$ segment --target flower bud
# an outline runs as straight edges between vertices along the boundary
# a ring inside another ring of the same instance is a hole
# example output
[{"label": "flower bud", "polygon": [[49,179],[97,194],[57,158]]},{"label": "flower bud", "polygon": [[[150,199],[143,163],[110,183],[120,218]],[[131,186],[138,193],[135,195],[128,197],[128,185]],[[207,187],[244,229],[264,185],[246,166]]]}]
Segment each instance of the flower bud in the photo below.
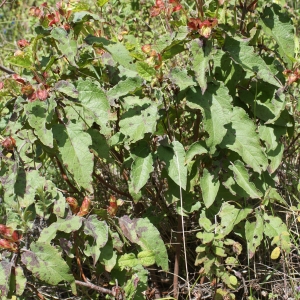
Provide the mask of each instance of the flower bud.
[{"label": "flower bud", "polygon": [[69,205],[71,209],[72,213],[74,213],[74,214],[78,212],[79,210],[78,204],[77,200],[73,197],[68,197],[67,196],[66,201]]},{"label": "flower bud", "polygon": [[18,247],[16,243],[11,242],[5,239],[0,239],[0,250],[1,248],[3,249],[7,249],[5,250],[16,252]]},{"label": "flower bud", "polygon": [[1,143],[3,148],[5,148],[7,150],[14,150],[12,149],[16,147],[16,142],[14,138],[12,137],[8,137],[3,141]]},{"label": "flower bud", "polygon": [[78,216],[83,216],[87,214],[88,214],[88,213],[90,209],[91,204],[91,200],[86,196],[83,201],[79,211],[77,215]]}]

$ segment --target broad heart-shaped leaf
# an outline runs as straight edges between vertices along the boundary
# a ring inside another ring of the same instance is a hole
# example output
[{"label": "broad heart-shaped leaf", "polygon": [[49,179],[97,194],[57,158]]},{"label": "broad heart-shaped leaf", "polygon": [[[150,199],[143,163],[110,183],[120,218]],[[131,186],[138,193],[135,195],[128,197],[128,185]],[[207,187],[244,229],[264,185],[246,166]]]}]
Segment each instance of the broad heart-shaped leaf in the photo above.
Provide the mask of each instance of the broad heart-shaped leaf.
[{"label": "broad heart-shaped leaf", "polygon": [[173,141],[172,144],[166,146],[160,145],[157,152],[160,159],[166,163],[166,169],[169,176],[178,186],[185,190],[187,183],[187,166],[185,166],[185,151],[183,145],[177,141]]},{"label": "broad heart-shaped leaf", "polygon": [[215,200],[217,194],[220,186],[220,183],[218,179],[206,169],[203,170],[203,175],[200,180],[200,185],[202,192],[203,200],[206,207],[207,208],[211,206]]},{"label": "broad heart-shaped leaf", "polygon": [[127,238],[133,243],[137,244],[144,250],[150,250],[154,253],[155,257],[156,264],[161,267],[164,271],[168,271],[168,257],[167,253],[166,248],[163,241],[160,236],[159,232],[150,221],[146,218],[135,218],[131,220],[128,216],[125,215],[119,219],[119,224],[126,238]]},{"label": "broad heart-shaped leaf", "polygon": [[294,36],[294,27],[291,19],[288,15],[284,13],[280,13],[281,8],[278,4],[274,4],[270,7],[265,7],[263,14],[259,20],[259,24],[261,25],[263,30],[265,34],[273,38],[277,43],[279,47],[278,49],[281,57],[288,66],[289,70],[292,68],[292,64],[294,60],[294,51],[295,47]]},{"label": "broad heart-shaped leaf", "polygon": [[203,95],[207,87],[206,77],[206,72],[208,69],[209,65],[208,65],[210,58],[210,53],[212,45],[211,41],[206,41],[206,44],[204,48],[203,41],[199,39],[196,39],[191,42],[192,62],[192,66],[196,76],[196,79],[201,89]]},{"label": "broad heart-shaped leaf", "polygon": [[91,126],[95,122],[101,126],[101,132],[106,128],[109,118],[110,114],[110,106],[105,94],[100,87],[91,81],[91,79],[87,79],[85,80],[79,80],[78,82],[77,89],[79,93],[78,99],[84,110],[84,120]]},{"label": "broad heart-shaped leaf", "polygon": [[28,122],[30,126],[34,129],[34,132],[42,143],[47,146],[51,148],[53,147],[53,135],[51,130],[46,129],[46,118],[49,113],[49,107],[47,102],[41,101],[35,101],[33,102],[28,102],[25,106],[24,104],[24,109],[25,111],[28,116]]},{"label": "broad heart-shaped leaf", "polygon": [[68,266],[61,256],[60,251],[50,244],[38,242],[33,242],[30,246],[31,251],[27,250],[21,254],[21,260],[28,270],[32,272],[33,276],[47,283],[52,285],[56,285],[62,281],[68,281],[71,285],[75,283],[75,279],[71,274]]},{"label": "broad heart-shaped leaf", "polygon": [[249,181],[249,175],[244,165],[241,161],[237,160],[228,168],[232,170],[234,174],[234,178],[237,183],[249,196],[251,198],[256,199],[254,198],[258,198],[260,199],[263,195],[263,193],[256,188],[254,183]]},{"label": "broad heart-shaped leaf", "polygon": [[135,106],[129,109],[122,115],[119,123],[120,127],[120,132],[124,134],[130,142],[135,142],[139,140],[143,139],[145,133],[151,133],[155,132],[156,128],[156,121],[158,117],[158,113],[156,103],[150,104],[145,104],[141,106]]},{"label": "broad heart-shaped leaf", "polygon": [[41,233],[40,238],[39,236],[38,242],[42,243],[45,242],[51,242],[51,240],[55,238],[57,231],[61,231],[67,233],[71,233],[71,232],[79,230],[79,229],[82,225],[82,218],[74,215],[72,216],[68,216],[67,218],[63,219],[58,218],[58,221],[45,228]]},{"label": "broad heart-shaped leaf", "polygon": [[260,245],[263,238],[264,227],[264,223],[263,219],[259,213],[256,213],[256,222],[249,223],[251,222],[246,221],[245,226],[245,233],[247,242],[248,254],[250,259],[254,256],[256,248]]},{"label": "broad heart-shaped leaf", "polygon": [[107,93],[107,97],[110,99],[116,99],[129,93],[133,92],[137,89],[140,88],[143,82],[143,80],[139,77],[129,77],[122,81],[121,81],[110,90]]},{"label": "broad heart-shaped leaf", "polygon": [[92,185],[93,159],[93,155],[89,152],[89,147],[92,143],[91,136],[87,133],[83,132],[80,124],[70,122],[67,124],[61,124],[53,126],[53,134],[58,146],[60,159],[65,166],[71,174],[73,174],[75,181],[84,188],[91,192],[92,192]]},{"label": "broad heart-shaped leaf", "polygon": [[249,118],[247,113],[243,109],[239,107],[234,107],[233,112],[231,118],[231,124],[226,125],[228,130],[220,147],[223,148],[228,148],[237,153],[242,157],[243,161],[251,167],[255,171],[259,173],[263,170],[266,170],[268,163],[266,156],[262,149],[259,139],[256,133],[256,129],[254,123]]},{"label": "broad heart-shaped leaf", "polygon": [[234,226],[240,222],[248,216],[253,210],[249,208],[242,209],[238,209],[234,206],[230,204],[226,201],[222,206],[220,211],[219,216],[221,219],[221,224],[216,228],[216,232],[225,236],[231,232]]},{"label": "broad heart-shaped leaf", "polygon": [[223,49],[228,52],[231,57],[234,61],[240,65],[247,71],[253,74],[257,74],[258,77],[267,82],[278,87],[282,87],[281,83],[275,76],[272,72],[270,68],[261,57],[256,54],[252,46],[248,46],[248,42],[243,40],[237,40],[232,38],[227,35],[225,41]]},{"label": "broad heart-shaped leaf", "polygon": [[114,61],[118,63],[122,66],[130,70],[135,71],[136,71],[136,66],[133,61],[133,57],[131,56],[129,52],[123,44],[119,43],[114,43],[106,39],[101,37],[97,37],[89,35],[85,40],[88,44],[93,45],[93,44],[98,45],[105,50],[111,54]]},{"label": "broad heart-shaped leaf", "polygon": [[8,292],[9,294],[10,284],[10,279],[12,267],[12,263],[4,260],[0,261],[0,294],[3,296],[7,296]]},{"label": "broad heart-shaped leaf", "polygon": [[153,170],[153,158],[151,153],[149,153],[144,156],[146,157],[137,157],[134,161],[131,166],[131,174],[130,172],[131,184],[132,188],[135,193],[138,193],[141,189],[147,182],[149,178],[150,174]]},{"label": "broad heart-shaped leaf", "polygon": [[218,87],[211,84],[209,84],[206,91],[203,96],[199,88],[195,89],[190,89],[187,93],[186,98],[188,106],[192,108],[199,109],[203,112],[204,118],[204,128],[209,133],[209,137],[206,141],[207,148],[212,155],[216,150],[216,146],[220,144],[222,140],[226,133],[225,125],[230,122],[230,117],[232,108],[231,105],[232,98],[228,93],[228,89],[222,85]]},{"label": "broad heart-shaped leaf", "polygon": [[76,66],[75,57],[76,59],[77,51],[77,44],[76,40],[71,39],[71,34],[69,35],[65,29],[61,27],[56,27],[51,30],[51,36],[58,42],[57,45],[58,48],[72,66]]}]

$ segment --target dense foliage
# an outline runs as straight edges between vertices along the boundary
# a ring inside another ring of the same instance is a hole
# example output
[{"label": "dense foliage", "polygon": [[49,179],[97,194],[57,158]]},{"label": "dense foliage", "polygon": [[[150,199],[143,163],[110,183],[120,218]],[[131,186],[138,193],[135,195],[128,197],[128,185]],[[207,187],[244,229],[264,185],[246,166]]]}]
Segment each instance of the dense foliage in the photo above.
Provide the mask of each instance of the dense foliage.
[{"label": "dense foliage", "polygon": [[[255,299],[297,296],[297,275],[287,272],[289,261],[298,256],[297,217],[300,208],[299,197],[299,123],[298,82],[300,78],[299,61],[299,42],[297,37],[298,13],[296,8],[277,1],[189,0],[128,1],[124,0],[68,0],[55,3],[33,3],[26,11],[28,33],[24,36],[10,28],[10,37],[5,37],[8,47],[2,60],[0,88],[1,132],[0,290],[2,299],[150,299],[156,298],[219,299]],[[281,275],[282,288],[277,290],[264,285],[273,279],[277,270]],[[3,1],[2,10],[8,14],[8,5],[19,5]],[[262,273],[258,271],[258,265],[266,267]]]}]

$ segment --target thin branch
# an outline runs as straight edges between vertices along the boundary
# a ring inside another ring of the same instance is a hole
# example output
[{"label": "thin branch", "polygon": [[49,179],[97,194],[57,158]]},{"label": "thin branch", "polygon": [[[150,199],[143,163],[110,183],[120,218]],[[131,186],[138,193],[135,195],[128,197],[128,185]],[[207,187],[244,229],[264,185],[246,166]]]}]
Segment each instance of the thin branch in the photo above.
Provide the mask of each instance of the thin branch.
[{"label": "thin branch", "polygon": [[1,4],[0,5],[0,9],[7,1],[8,0],[3,0]]},{"label": "thin branch", "polygon": [[[0,66],[0,70],[2,70],[2,71],[7,73],[10,74],[15,74],[16,72],[8,68],[1,65]],[[1,5],[0,3],[0,9],[1,7],[2,3]]]},{"label": "thin branch", "polygon": [[103,178],[98,174],[94,171],[93,174],[101,183],[113,191],[119,194],[129,198],[129,199],[133,199],[132,198],[130,194],[119,190],[119,189],[105,181],[104,178]]},{"label": "thin branch", "polygon": [[114,292],[108,289],[101,287],[95,285],[89,282],[84,282],[76,280],[75,279],[75,283],[78,285],[86,287],[97,291],[102,293],[114,296]]}]

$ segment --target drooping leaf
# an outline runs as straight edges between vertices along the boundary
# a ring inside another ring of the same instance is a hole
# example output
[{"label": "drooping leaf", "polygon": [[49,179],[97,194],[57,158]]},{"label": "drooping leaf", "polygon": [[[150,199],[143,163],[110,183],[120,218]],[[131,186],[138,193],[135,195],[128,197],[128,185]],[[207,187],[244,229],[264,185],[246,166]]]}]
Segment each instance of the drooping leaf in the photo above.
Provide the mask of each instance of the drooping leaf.
[{"label": "drooping leaf", "polygon": [[295,48],[294,35],[294,26],[291,19],[289,15],[285,14],[284,12],[280,12],[281,8],[278,4],[274,4],[270,7],[266,6],[260,19],[259,18],[259,23],[262,27],[265,34],[271,37],[277,42],[280,55],[291,70],[294,60],[294,52]]},{"label": "drooping leaf", "polygon": [[273,174],[281,164],[284,150],[284,145],[282,144],[278,144],[277,148],[275,150],[271,150],[267,152],[267,156],[270,161],[271,161],[267,169],[270,174]]},{"label": "drooping leaf", "polygon": [[68,266],[61,256],[59,251],[53,246],[47,243],[33,242],[30,246],[31,252],[30,250],[24,251],[21,255],[21,260],[28,270],[30,270],[34,276],[43,281],[49,284],[53,285],[57,285],[59,282],[64,281],[69,282],[70,284],[74,283],[75,279],[71,274]]},{"label": "drooping leaf", "polygon": [[280,255],[281,254],[280,247],[276,247],[276,249],[275,247],[271,253],[271,256],[270,256],[272,260],[274,260],[278,259],[278,258]]},{"label": "drooping leaf", "polygon": [[203,171],[203,175],[200,180],[200,185],[202,192],[203,200],[206,207],[207,208],[211,206],[215,200],[217,194],[220,186],[220,183],[216,176],[210,173],[209,170],[205,169]]},{"label": "drooping leaf", "polygon": [[48,104],[47,102],[39,101],[36,101],[32,102],[28,102],[24,107],[25,110],[28,115],[28,122],[30,126],[34,129],[34,133],[38,136],[39,140],[45,145],[51,148],[53,147],[53,136],[52,131],[47,129],[46,126],[47,117],[49,113],[49,109]]},{"label": "drooping leaf", "polygon": [[100,263],[104,264],[105,270],[110,273],[115,266],[117,262],[117,255],[115,250],[113,250],[113,242],[110,240],[108,240],[108,241],[104,247],[102,249],[101,247],[101,252],[99,260]]},{"label": "drooping leaf", "polygon": [[188,75],[186,70],[183,70],[177,67],[176,67],[172,69],[170,73],[170,79],[174,84],[178,85],[179,89],[182,90],[183,90],[191,86],[195,86],[196,84],[194,80]]},{"label": "drooping leaf", "polygon": [[203,96],[199,89],[190,89],[187,93],[186,97],[188,106],[195,109],[201,109],[204,115],[204,128],[209,133],[209,137],[206,141],[207,148],[212,155],[216,150],[216,146],[221,143],[226,133],[225,125],[229,123],[232,109],[231,103],[232,99],[228,92],[227,88],[223,86],[217,87],[210,84],[207,89]]},{"label": "drooping leaf", "polygon": [[[100,17],[96,14],[94,14],[88,11],[77,11],[79,12],[75,12],[72,16],[73,16],[72,22],[75,23],[82,22],[86,22],[90,20],[91,19],[99,21],[100,19]],[[99,3],[102,0],[98,0]],[[107,2],[109,0],[105,1]]]},{"label": "drooping leaf", "polygon": [[268,125],[263,125],[259,127],[259,133],[260,139],[261,139],[266,142],[266,147],[267,151],[274,150],[277,148],[279,141],[280,143],[280,138],[285,132],[285,128],[283,127]]},{"label": "drooping leaf", "polygon": [[232,59],[246,70],[254,75],[256,75],[263,80],[277,87],[282,87],[282,85],[278,79],[275,76],[270,68],[260,56],[254,52],[254,48],[252,46],[248,46],[248,41],[234,39],[227,35],[225,40],[225,44],[223,49],[228,52]]},{"label": "drooping leaf", "polygon": [[254,255],[257,247],[260,245],[263,238],[264,226],[263,220],[260,214],[256,212],[256,220],[257,221],[253,222],[246,221],[245,226],[245,232],[247,243],[248,253],[250,260]]},{"label": "drooping leaf", "polygon": [[57,45],[58,48],[61,52],[66,58],[72,66],[76,66],[76,62],[75,59],[77,55],[77,44],[76,40],[71,38],[71,37],[64,28],[60,27],[54,27],[51,31],[51,36],[58,42]]},{"label": "drooping leaf", "polygon": [[228,130],[221,145],[222,148],[228,148],[238,153],[243,159],[246,164],[253,168],[253,170],[259,173],[263,170],[266,170],[268,163],[266,156],[262,149],[257,135],[255,126],[249,118],[247,114],[243,109],[238,107],[234,107],[233,112],[231,118],[231,124],[227,125]]},{"label": "drooping leaf", "polygon": [[82,131],[82,127],[78,124],[70,122],[64,125],[61,124],[53,126],[53,134],[55,139],[56,139],[59,151],[59,155],[62,162],[73,175],[76,182],[84,188],[91,192],[92,190],[92,173],[94,164],[93,163],[93,156],[89,150],[89,146],[93,143],[89,134]]},{"label": "drooping leaf", "polygon": [[200,141],[193,143],[189,148],[186,153],[185,163],[187,164],[192,161],[195,155],[200,155],[208,152],[208,150],[207,150],[204,142],[203,141]]},{"label": "drooping leaf", "polygon": [[163,270],[166,271],[168,270],[168,258],[166,248],[163,241],[160,236],[159,232],[149,220],[145,218],[141,219],[137,218],[131,220],[128,216],[125,215],[119,219],[119,223],[124,235],[133,243],[137,244],[144,250],[149,250],[153,252],[155,256],[155,261],[158,266],[162,267]]},{"label": "drooping leaf", "polygon": [[20,296],[22,295],[26,287],[27,279],[24,274],[23,268],[20,266],[16,266],[15,268],[15,272],[16,290],[16,294]]},{"label": "drooping leaf", "polygon": [[206,71],[208,70],[209,66],[208,64],[210,59],[211,59],[210,54],[212,43],[208,41],[204,47],[202,40],[198,39],[200,40],[193,40],[191,44],[191,52],[193,56],[192,61],[192,66],[196,76],[196,79],[201,89],[203,95],[206,90],[207,88],[207,80]]},{"label": "drooping leaf", "polygon": [[158,151],[158,155],[160,159],[166,163],[166,169],[171,179],[179,186],[184,190],[186,189],[187,181],[187,168],[185,165],[185,151],[182,144],[178,141],[174,141],[171,145],[167,145],[167,147],[163,146],[164,145],[159,146]]},{"label": "drooping leaf", "polygon": [[89,133],[92,139],[92,144],[91,148],[95,151],[97,156],[103,159],[109,160],[109,147],[107,143],[107,141],[104,135],[101,134],[98,130],[91,128],[87,131]]},{"label": "drooping leaf", "polygon": [[250,197],[254,199],[256,198],[260,198],[263,196],[262,192],[258,190],[253,182],[250,182],[249,175],[244,165],[241,161],[237,160],[230,166],[228,167],[233,171],[234,175],[234,178],[237,183],[249,196]]}]

